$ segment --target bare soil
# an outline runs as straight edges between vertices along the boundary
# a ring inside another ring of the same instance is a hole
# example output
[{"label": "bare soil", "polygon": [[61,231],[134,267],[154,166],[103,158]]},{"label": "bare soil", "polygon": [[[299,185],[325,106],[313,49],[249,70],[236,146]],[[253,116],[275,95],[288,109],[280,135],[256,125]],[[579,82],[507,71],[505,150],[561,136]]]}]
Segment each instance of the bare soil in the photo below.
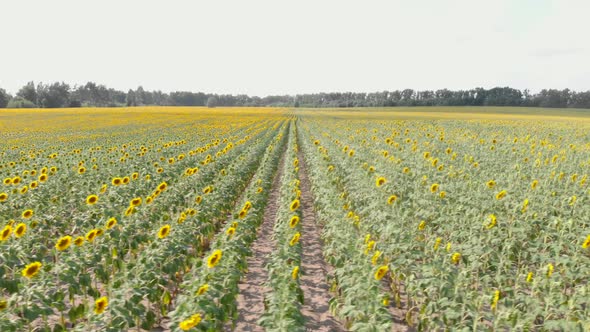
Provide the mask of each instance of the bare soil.
[{"label": "bare soil", "polygon": [[305,326],[308,331],[345,331],[341,323],[333,317],[329,309],[329,302],[331,298],[327,281],[327,276],[331,271],[331,267],[324,261],[322,249],[323,245],[320,235],[320,229],[317,223],[313,202],[310,182],[307,173],[307,168],[302,154],[300,151],[298,156],[300,169],[299,171],[302,211],[302,225],[303,229],[301,239],[302,246],[303,250],[301,264],[302,271],[301,282],[301,288],[304,294],[304,303],[301,309],[302,313],[306,320]]}]

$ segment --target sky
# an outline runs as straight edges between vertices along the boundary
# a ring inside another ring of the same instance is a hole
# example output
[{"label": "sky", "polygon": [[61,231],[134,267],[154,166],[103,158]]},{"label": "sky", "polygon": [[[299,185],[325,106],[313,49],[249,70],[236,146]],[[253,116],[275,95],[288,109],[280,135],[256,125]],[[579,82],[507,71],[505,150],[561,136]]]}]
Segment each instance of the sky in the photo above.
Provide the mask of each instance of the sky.
[{"label": "sky", "polygon": [[466,89],[481,87],[509,86],[534,92],[547,88],[590,90],[590,1],[586,0],[275,0],[170,0],[166,1],[138,0],[1,0],[0,5],[0,86],[13,94],[28,81],[45,82],[63,81],[73,86],[91,81],[125,91],[140,86],[150,90],[266,95],[342,91],[368,92],[403,89]]}]

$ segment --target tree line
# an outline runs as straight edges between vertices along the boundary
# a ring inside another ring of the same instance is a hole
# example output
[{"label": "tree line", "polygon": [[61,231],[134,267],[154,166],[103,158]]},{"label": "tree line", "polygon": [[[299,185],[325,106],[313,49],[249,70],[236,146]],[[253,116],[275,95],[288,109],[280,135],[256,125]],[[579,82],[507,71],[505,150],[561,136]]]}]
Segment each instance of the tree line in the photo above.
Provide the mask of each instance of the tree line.
[{"label": "tree line", "polygon": [[568,90],[544,89],[537,93],[532,93],[528,90],[520,90],[508,87],[497,87],[489,89],[477,88],[466,90],[450,90],[446,89],[417,91],[410,89],[367,93],[343,92],[269,96],[262,97],[243,95],[215,94],[199,92],[178,91],[169,93],[145,90],[141,86],[134,90],[122,91],[91,82],[81,85],[71,86],[61,81],[49,84],[29,82],[25,85],[13,97],[0,87],[0,108],[22,108],[103,107],[142,106],[146,105],[161,106],[253,106],[262,107],[266,106],[285,107],[383,107],[406,106],[515,106],[565,108],[590,108],[590,91],[580,92]]}]

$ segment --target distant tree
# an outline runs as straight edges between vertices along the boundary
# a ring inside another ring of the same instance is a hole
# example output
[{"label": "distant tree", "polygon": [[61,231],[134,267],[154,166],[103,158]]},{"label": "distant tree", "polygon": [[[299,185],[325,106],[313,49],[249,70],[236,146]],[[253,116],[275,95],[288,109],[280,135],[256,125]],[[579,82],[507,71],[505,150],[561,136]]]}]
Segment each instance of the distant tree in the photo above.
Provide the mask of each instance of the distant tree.
[{"label": "distant tree", "polygon": [[214,96],[210,96],[207,100],[206,106],[210,108],[214,108],[217,107],[218,103],[218,101],[216,97]]},{"label": "distant tree", "polygon": [[136,96],[134,91],[130,89],[127,94],[126,99],[126,105],[129,106],[137,106]]},{"label": "distant tree", "polygon": [[69,106],[70,102],[70,88],[68,84],[55,82],[55,83],[48,85],[43,85],[41,82],[37,87],[37,95],[38,105],[47,108],[58,108],[65,107]]},{"label": "distant tree", "polygon": [[5,108],[10,100],[11,98],[11,97],[4,89],[0,88],[0,108]]},{"label": "distant tree", "polygon": [[32,81],[30,82],[29,82],[18,91],[16,95],[20,97],[29,101],[34,104],[37,104],[37,93],[34,82]]},{"label": "distant tree", "polygon": [[145,102],[145,91],[142,86],[139,86],[135,92],[135,104],[138,106],[140,106],[148,103]]},{"label": "distant tree", "polygon": [[30,101],[19,96],[18,96],[14,98],[13,98],[8,102],[7,107],[8,108],[33,108],[38,107]]}]

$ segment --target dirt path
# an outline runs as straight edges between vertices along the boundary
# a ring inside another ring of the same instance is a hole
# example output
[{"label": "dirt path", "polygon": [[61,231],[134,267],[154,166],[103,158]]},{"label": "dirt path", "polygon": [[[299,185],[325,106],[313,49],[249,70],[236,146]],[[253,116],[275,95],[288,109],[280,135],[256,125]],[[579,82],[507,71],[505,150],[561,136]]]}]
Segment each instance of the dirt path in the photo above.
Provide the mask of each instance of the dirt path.
[{"label": "dirt path", "polygon": [[274,178],[268,204],[264,212],[263,221],[258,231],[258,235],[251,247],[252,254],[247,261],[248,271],[239,283],[239,294],[237,299],[238,315],[234,331],[265,331],[262,327],[257,324],[257,321],[265,311],[264,300],[264,295],[271,290],[264,285],[268,279],[268,273],[264,267],[270,254],[274,250],[275,245],[271,237],[273,230],[273,226],[277,216],[278,200],[280,193],[280,180],[282,176],[285,153],[284,150],[279,161],[279,166]]},{"label": "dirt path", "polygon": [[303,228],[302,232],[301,241],[303,250],[301,263],[303,272],[301,279],[301,289],[303,290],[305,302],[300,310],[306,319],[306,329],[309,331],[345,331],[341,324],[334,318],[329,310],[329,302],[331,298],[329,291],[329,287],[326,281],[326,275],[330,270],[330,266],[324,261],[322,249],[323,244],[320,235],[320,230],[317,224],[311,191],[311,185],[307,174],[307,170],[303,154],[299,152],[298,157],[300,164],[300,170],[299,172],[302,208],[302,224]]}]

